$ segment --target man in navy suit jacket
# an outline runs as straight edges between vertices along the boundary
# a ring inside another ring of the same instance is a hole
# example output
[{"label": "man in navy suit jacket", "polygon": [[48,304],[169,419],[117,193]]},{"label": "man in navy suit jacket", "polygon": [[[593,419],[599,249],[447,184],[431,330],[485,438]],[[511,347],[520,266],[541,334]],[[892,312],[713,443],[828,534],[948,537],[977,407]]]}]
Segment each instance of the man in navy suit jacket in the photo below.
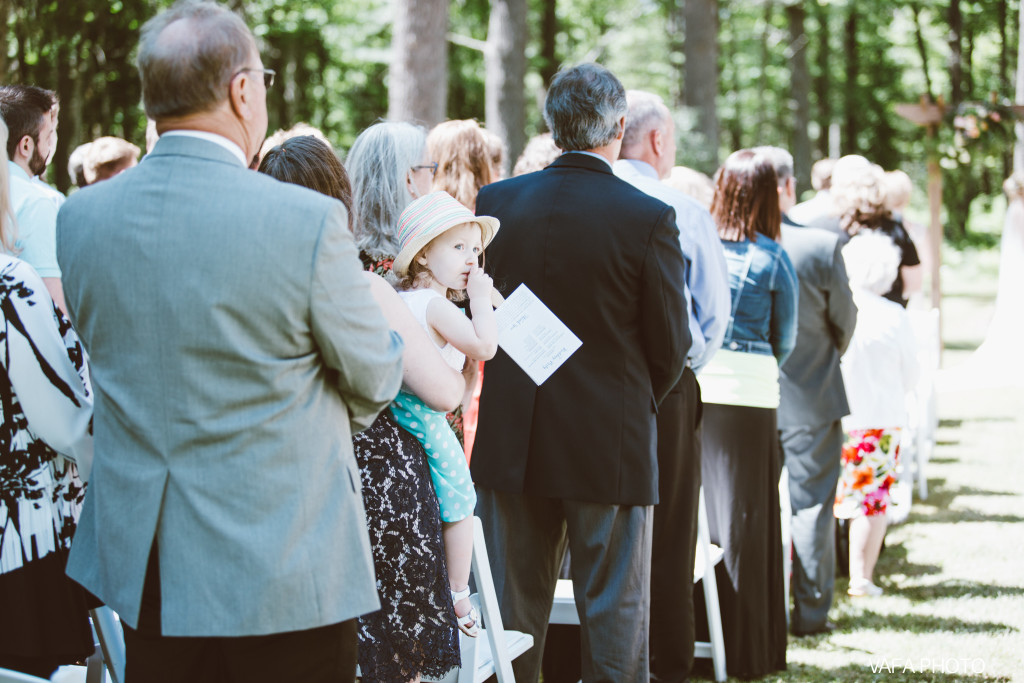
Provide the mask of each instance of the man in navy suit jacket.
[{"label": "man in navy suit jacket", "polygon": [[536,682],[555,584],[566,544],[571,549],[573,582],[582,628],[584,680],[646,681],[652,510],[658,499],[656,407],[680,379],[691,342],[684,291],[684,263],[673,209],[614,176],[611,166],[619,154],[627,109],[624,88],[609,71],[593,63],[558,73],[548,93],[544,113],[557,145],[567,152],[544,170],[484,187],[477,199],[477,213],[499,217],[503,227],[488,249],[487,264],[497,286],[507,295],[524,283],[582,340],[582,346],[539,387],[502,351],[487,365],[472,472],[479,492],[479,511],[494,566],[496,587],[506,626],[533,634],[536,647],[516,660],[516,680]]}]

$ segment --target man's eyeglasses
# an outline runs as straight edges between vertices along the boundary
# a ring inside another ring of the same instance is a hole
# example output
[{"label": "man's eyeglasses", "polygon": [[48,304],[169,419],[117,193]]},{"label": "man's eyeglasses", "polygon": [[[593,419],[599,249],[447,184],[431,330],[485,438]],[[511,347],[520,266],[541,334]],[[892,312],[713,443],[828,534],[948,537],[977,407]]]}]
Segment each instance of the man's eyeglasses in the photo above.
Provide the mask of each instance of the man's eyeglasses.
[{"label": "man's eyeglasses", "polygon": [[421,165],[417,165],[412,167],[413,170],[425,169],[429,169],[431,173],[432,177],[435,176],[438,169],[438,162],[432,162],[431,164]]},{"label": "man's eyeglasses", "polygon": [[246,72],[262,72],[266,89],[269,89],[273,84],[275,80],[276,72],[275,70],[263,68],[243,68],[236,72],[231,79],[232,81],[239,75]]}]

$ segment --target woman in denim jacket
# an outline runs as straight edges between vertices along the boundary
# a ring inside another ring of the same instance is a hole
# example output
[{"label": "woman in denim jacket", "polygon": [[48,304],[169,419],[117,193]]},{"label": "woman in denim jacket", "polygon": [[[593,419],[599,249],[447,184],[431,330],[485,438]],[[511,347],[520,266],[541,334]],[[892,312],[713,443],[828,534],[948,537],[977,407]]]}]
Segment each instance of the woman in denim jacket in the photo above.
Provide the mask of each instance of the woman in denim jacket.
[{"label": "woman in denim jacket", "polygon": [[779,400],[778,368],[793,349],[797,330],[798,280],[791,263],[779,242],[781,217],[779,212],[776,175],[770,159],[746,149],[732,153],[718,173],[711,211],[724,247],[730,280],[732,311],[723,346],[699,377],[704,406],[702,472],[712,540],[726,552],[718,584],[729,676],[758,678],[786,667],[787,634],[778,485],[782,465],[775,418]]}]

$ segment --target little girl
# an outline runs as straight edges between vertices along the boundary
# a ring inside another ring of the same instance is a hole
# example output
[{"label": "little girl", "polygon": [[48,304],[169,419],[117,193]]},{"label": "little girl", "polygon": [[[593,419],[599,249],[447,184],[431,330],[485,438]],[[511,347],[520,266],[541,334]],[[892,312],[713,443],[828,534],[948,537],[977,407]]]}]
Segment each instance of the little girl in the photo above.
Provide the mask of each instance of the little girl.
[{"label": "little girl", "polygon": [[[491,302],[492,281],[478,265],[479,256],[498,230],[499,222],[496,218],[475,215],[446,192],[437,191],[413,201],[400,216],[398,228],[400,250],[393,264],[400,294],[417,319],[432,337],[442,356],[454,369],[463,370],[468,358],[471,363],[492,358],[497,351],[497,326]],[[467,462],[461,446],[442,413],[429,409],[417,396],[402,390],[390,408],[398,423],[417,438],[424,446],[433,483],[439,500],[450,586],[459,628],[470,637],[478,634],[479,615],[469,602],[469,579],[473,537],[472,520],[476,497]],[[468,295],[472,321],[451,301]]]}]

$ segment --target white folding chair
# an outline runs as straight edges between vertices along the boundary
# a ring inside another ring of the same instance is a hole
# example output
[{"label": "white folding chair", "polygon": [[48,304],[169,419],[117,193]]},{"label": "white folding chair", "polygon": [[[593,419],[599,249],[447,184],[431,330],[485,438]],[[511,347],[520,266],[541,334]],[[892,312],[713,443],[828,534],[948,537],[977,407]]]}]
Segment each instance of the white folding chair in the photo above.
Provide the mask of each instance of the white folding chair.
[{"label": "white folding chair", "polygon": [[123,683],[126,658],[124,635],[118,617],[109,607],[103,606],[93,610],[89,610],[97,643],[96,654],[88,660],[87,683],[102,683],[104,679],[104,667],[112,683]]},{"label": "white folding chair", "polygon": [[940,315],[937,308],[922,310],[910,308],[908,314],[915,339],[919,372],[918,382],[908,396],[908,425],[907,432],[901,443],[901,450],[910,459],[903,465],[909,472],[912,461],[919,499],[926,500],[928,495],[925,467],[933,452],[938,421],[935,379],[940,366],[941,348]]},{"label": "white folding chair", "polygon": [[710,542],[710,535],[703,486],[699,495],[698,518],[698,537],[696,558],[693,577],[694,584],[703,578],[703,585],[709,634],[709,641],[695,642],[694,657],[712,658],[715,680],[719,682],[726,680],[726,661],[720,608],[715,571],[715,566],[723,560],[724,550]]},{"label": "white folding chair", "polygon": [[786,614],[787,626],[789,625],[790,617],[789,607],[790,601],[790,589],[792,569],[792,532],[791,528],[792,518],[791,500],[789,494],[789,483],[788,470],[783,466],[779,484],[781,531],[781,538],[783,554],[784,582],[784,603],[786,607]]},{"label": "white folding chair", "polygon": [[[698,505],[698,536],[692,578],[693,585],[705,578],[703,585],[705,597],[707,618],[709,629],[709,641],[699,641],[694,643],[694,657],[712,658],[716,681],[726,681],[726,669],[724,641],[714,566],[723,559],[724,553],[719,547],[711,544],[703,491],[701,487]],[[562,579],[557,582],[549,623],[579,625],[579,618],[574,599],[573,584],[571,580]]]},{"label": "white folding chair", "polygon": [[47,679],[42,678],[14,671],[8,669],[0,668],[0,683],[48,683]]},{"label": "white folding chair", "polygon": [[[482,628],[476,638],[467,637],[460,632],[461,666],[456,679],[458,683],[481,683],[491,676],[496,676],[499,683],[515,683],[511,661],[533,646],[533,636],[522,632],[505,630],[502,622],[481,523],[478,518],[474,518],[474,542],[471,568],[478,592],[470,598],[479,608],[482,620]],[[450,675],[443,680],[448,681],[453,677]]]}]

